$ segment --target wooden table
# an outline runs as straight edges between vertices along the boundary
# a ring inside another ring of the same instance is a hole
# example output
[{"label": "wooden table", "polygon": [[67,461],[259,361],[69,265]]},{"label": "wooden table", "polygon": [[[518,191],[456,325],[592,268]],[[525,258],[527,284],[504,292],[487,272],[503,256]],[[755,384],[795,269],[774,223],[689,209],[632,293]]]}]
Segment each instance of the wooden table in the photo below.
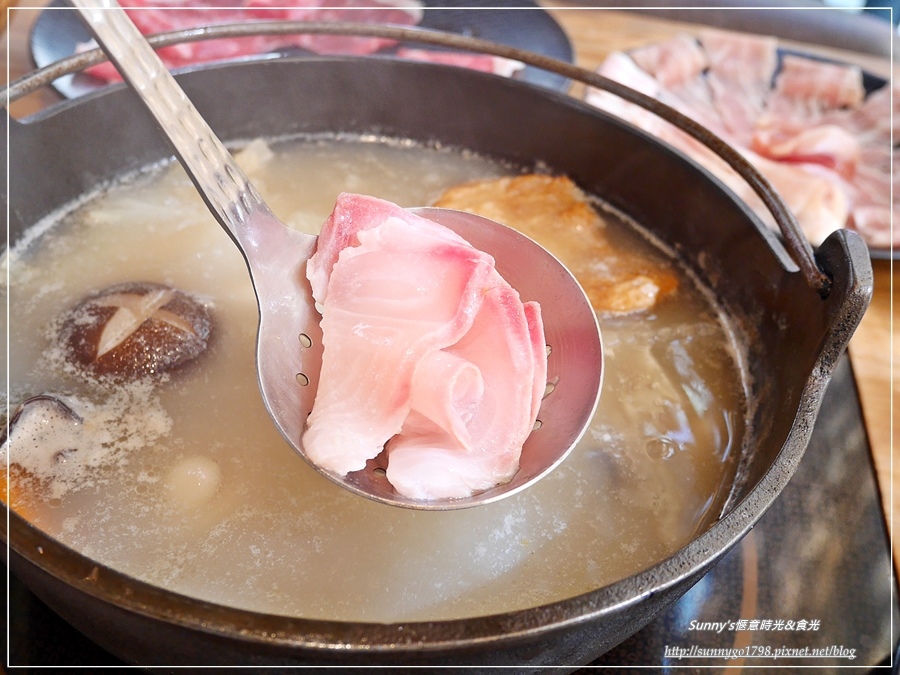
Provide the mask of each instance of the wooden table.
[{"label": "wooden table", "polygon": [[[850,349],[886,514],[900,514],[900,495],[893,497],[892,483],[900,477],[900,465],[892,465],[892,447],[898,436],[892,425],[892,402],[894,395],[900,401],[900,386],[892,371],[892,354],[897,354],[900,343],[890,328],[894,315],[892,296],[897,284],[890,261],[874,260],[875,289],[872,303],[850,345]],[[556,6],[547,9],[563,27],[574,45],[578,65],[593,69],[611,52],[670,37],[679,32],[691,32],[697,26],[621,11]],[[12,10],[8,36],[10,77],[14,79],[31,70],[27,42],[30,28],[40,10],[22,7]],[[795,45],[809,51],[859,64],[871,72],[888,77],[892,63],[875,57],[805,45]],[[46,90],[20,100],[11,107],[15,117],[26,116],[58,100],[53,92]]]}]

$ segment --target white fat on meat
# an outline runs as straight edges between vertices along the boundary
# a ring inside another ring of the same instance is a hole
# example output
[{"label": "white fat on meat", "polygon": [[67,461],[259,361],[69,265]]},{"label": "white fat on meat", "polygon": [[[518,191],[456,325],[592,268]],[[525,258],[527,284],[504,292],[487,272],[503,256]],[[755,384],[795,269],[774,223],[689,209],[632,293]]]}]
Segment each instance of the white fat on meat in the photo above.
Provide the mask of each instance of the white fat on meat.
[{"label": "white fat on meat", "polygon": [[798,104],[805,104],[806,112],[856,107],[862,103],[866,96],[862,81],[862,73],[860,67],[818,61],[813,59],[791,55],[785,55],[768,103],[770,108],[775,101],[788,100]]},{"label": "white fat on meat", "polygon": [[706,29],[700,32],[700,42],[708,56],[710,66],[705,78],[709,86],[714,104],[720,116],[723,127],[731,137],[743,143],[752,133],[756,122],[763,110],[777,64],[777,39],[754,35],[742,35],[715,29]]},{"label": "white fat on meat", "polygon": [[823,117],[823,121],[841,125],[859,136],[865,144],[879,142],[890,143],[893,134],[894,139],[900,138],[900,88],[900,84],[895,83],[872,92],[860,106],[847,109],[837,109],[826,112]]},{"label": "white fat on meat", "polygon": [[802,129],[796,133],[785,133],[782,129],[774,128],[760,129],[753,134],[750,145],[751,149],[761,155],[772,159],[795,164],[799,163],[818,164],[835,171],[840,175],[849,178],[855,174],[862,148],[857,137],[842,127],[834,124],[823,124]]},{"label": "white fat on meat", "polygon": [[700,76],[710,66],[706,56],[695,39],[682,33],[669,40],[637,48],[630,52],[630,56],[639,67],[654,77],[663,87],[668,88],[679,86]]},{"label": "white fat on meat", "polygon": [[448,229],[383,200],[343,193],[321,232],[316,253],[309,261],[307,272],[322,319],[324,353],[317,397],[302,440],[307,455],[320,467],[341,475],[360,470],[387,446],[387,477],[398,493],[416,499],[460,498],[508,481],[516,473],[522,447],[533,426],[546,381],[546,353],[539,306],[524,302],[496,271],[493,259]]},{"label": "white fat on meat", "polygon": [[[589,87],[585,96],[587,102],[630,122],[637,126],[657,135],[662,135],[667,128],[674,128],[659,117],[642,107],[629,102],[605,90]],[[661,91],[661,86],[653,77],[639,67],[629,56],[622,52],[611,52],[597,72],[604,77],[622,83],[647,96],[657,98]]]}]

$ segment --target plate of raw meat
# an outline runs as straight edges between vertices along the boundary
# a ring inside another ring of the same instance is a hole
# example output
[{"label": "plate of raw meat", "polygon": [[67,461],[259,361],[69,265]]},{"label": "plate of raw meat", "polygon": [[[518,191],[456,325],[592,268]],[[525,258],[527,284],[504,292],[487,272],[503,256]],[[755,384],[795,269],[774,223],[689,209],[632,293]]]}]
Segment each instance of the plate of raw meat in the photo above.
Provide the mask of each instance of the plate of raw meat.
[{"label": "plate of raw meat", "polygon": [[[573,61],[572,47],[565,33],[552,17],[532,2],[476,0],[453,2],[446,0],[257,0],[238,0],[232,3],[218,3],[214,0],[172,0],[162,3],[149,0],[120,0],[132,18],[145,35],[207,25],[263,20],[347,21],[381,23],[437,29],[485,39],[525,49],[569,62]],[[400,45],[378,38],[298,34],[291,36],[270,35],[183,43],[158,50],[164,61],[172,70],[212,61],[243,58],[272,58],[291,53],[385,55],[447,63],[508,75],[553,88],[564,89],[569,85],[566,78],[493,56],[466,54],[411,45]],[[75,11],[61,0],[54,0],[36,20],[30,39],[31,56],[36,67],[42,67],[95,45]],[[119,78],[111,64],[102,64],[86,73],[57,79],[53,86],[63,96],[71,98],[93,91]]]},{"label": "plate of raw meat", "polygon": [[[893,198],[891,167],[898,150],[892,144],[900,117],[890,84],[856,66],[781,48],[775,38],[706,28],[695,35],[686,34],[624,52],[610,53],[597,71],[655,98],[692,117],[738,149],[769,180],[789,206],[812,244],[817,245],[838,227],[856,230],[868,244],[873,257],[888,258],[900,244],[900,238],[892,226],[892,215],[898,210]],[[600,90],[588,90],[586,100],[647,130],[685,153],[724,182],[768,223],[771,219],[754,193],[723,161],[691,137],[643,109]]]}]

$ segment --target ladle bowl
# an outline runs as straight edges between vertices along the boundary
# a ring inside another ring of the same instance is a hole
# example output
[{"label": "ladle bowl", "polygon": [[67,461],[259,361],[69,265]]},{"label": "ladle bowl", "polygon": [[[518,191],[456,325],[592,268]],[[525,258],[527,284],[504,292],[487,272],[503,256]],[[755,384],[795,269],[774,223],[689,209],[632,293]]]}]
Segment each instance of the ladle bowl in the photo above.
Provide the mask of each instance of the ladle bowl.
[{"label": "ladle bowl", "polygon": [[157,121],[212,214],[233,239],[247,262],[259,306],[256,364],[260,389],[266,408],[287,442],[320,473],[358,494],[390,505],[427,510],[446,510],[486,504],[522,490],[549,473],[568,455],[588,426],[598,402],[602,379],[602,348],[598,320],[582,288],[564,266],[544,248],[511,228],[472,214],[433,208],[417,209],[418,214],[454,230],[474,246],[494,256],[498,270],[526,301],[536,300],[541,305],[548,346],[548,384],[535,427],[524,445],[519,469],[510,481],[461,499],[414,500],[398,494],[385,477],[386,452],[369,461],[364,470],[341,475],[318,466],[303,450],[303,428],[315,401],[323,352],[319,316],[305,272],[306,263],[315,250],[317,237],[288,228],[273,213],[126,14],[114,0],[72,0],[98,42]]}]

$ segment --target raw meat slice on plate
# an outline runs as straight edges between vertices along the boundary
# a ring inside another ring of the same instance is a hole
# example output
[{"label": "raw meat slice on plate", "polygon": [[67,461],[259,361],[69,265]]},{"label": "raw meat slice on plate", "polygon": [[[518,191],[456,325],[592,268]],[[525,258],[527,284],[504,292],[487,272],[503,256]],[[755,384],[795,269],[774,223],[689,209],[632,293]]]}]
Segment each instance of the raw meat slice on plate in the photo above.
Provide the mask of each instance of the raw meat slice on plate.
[{"label": "raw meat slice on plate", "polygon": [[[409,26],[418,24],[422,17],[422,5],[415,0],[240,0],[223,3],[212,0],[170,0],[163,2],[148,0],[122,0],[121,4],[138,29],[145,35],[204,26],[257,21],[341,21]],[[376,37],[298,33],[291,35],[264,35],[181,43],[160,49],[158,54],[169,69],[195,64],[255,55],[290,47],[297,47],[321,54],[344,54],[367,55],[394,45],[394,41]],[[89,74],[106,81],[118,81],[122,78],[112,64],[104,63],[87,70]],[[97,46],[91,42],[81,46],[81,50]]]},{"label": "raw meat slice on plate", "polygon": [[[696,38],[681,36],[627,53],[611,53],[597,72],[660,100],[703,125],[741,152],[772,184],[791,209],[804,232],[815,246],[836,229],[855,228],[870,246],[882,248],[900,244],[900,237],[890,224],[896,209],[891,192],[891,164],[895,152],[891,145],[891,114],[899,105],[889,84],[867,96],[860,67],[786,53],[778,60],[777,42],[773,38],[709,29],[700,32]],[[719,177],[755,210],[765,223],[775,225],[770,215],[738,174],[702,144],[641,108],[604,92],[588,89],[586,100],[643,128],[682,151]]]}]

